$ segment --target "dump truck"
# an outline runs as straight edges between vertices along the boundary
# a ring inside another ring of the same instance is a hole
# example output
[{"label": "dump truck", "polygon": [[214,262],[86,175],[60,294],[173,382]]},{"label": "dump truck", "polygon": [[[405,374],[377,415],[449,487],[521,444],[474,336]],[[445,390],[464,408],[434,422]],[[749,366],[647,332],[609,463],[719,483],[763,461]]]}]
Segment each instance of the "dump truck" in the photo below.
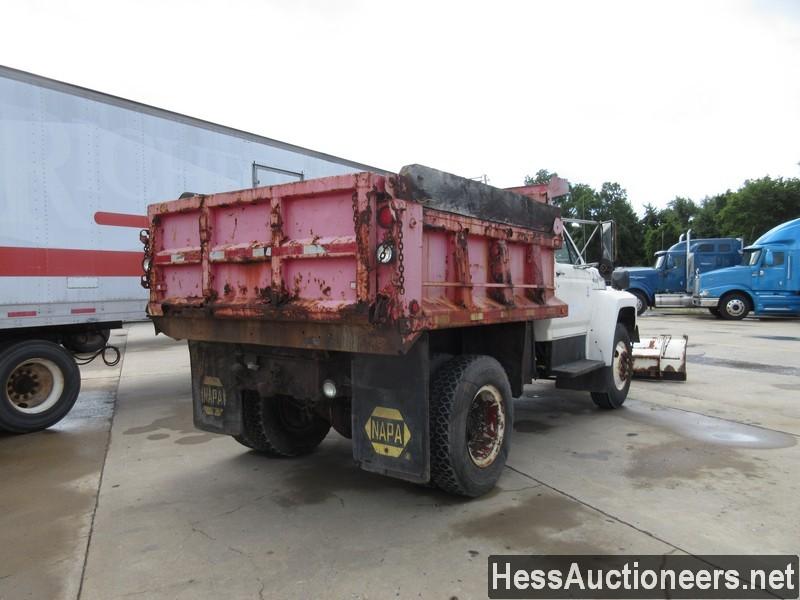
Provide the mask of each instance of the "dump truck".
[{"label": "dump truck", "polygon": [[598,407],[613,409],[624,403],[631,381],[631,341],[638,338],[634,297],[606,286],[597,270],[578,261],[556,262],[554,254],[564,248],[563,222],[546,189],[535,199],[422,166],[411,164],[396,174],[360,173],[210,195],[196,195],[149,206],[149,228],[142,231],[146,272],[142,282],[149,290],[148,312],[158,332],[189,342],[194,423],[201,430],[233,436],[241,445],[274,458],[311,453],[333,429],[352,441],[354,461],[365,470],[418,483],[430,483],[450,493],[473,497],[489,492],[500,476],[510,450],[514,419],[513,401],[533,379],[553,379],[560,388],[587,390]]}]

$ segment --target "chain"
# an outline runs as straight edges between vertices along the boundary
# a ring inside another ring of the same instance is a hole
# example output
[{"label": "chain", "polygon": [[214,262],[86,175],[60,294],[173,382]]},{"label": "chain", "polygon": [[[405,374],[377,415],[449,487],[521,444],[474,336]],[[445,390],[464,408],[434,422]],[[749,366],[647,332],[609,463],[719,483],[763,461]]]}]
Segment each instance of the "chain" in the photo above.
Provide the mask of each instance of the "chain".
[{"label": "chain", "polygon": [[152,262],[150,239],[149,230],[143,228],[140,232],[139,238],[144,247],[144,256],[142,262],[142,268],[144,272],[140,280],[141,286],[146,289],[150,289]]},{"label": "chain", "polygon": [[403,226],[402,222],[398,219],[398,275],[399,292],[401,296],[405,296],[405,289],[404,285],[405,281],[404,276],[404,255]]},{"label": "chain", "polygon": [[358,240],[358,226],[359,220],[358,201],[358,197],[357,192],[354,191],[352,195],[352,207],[354,228],[354,232]]}]

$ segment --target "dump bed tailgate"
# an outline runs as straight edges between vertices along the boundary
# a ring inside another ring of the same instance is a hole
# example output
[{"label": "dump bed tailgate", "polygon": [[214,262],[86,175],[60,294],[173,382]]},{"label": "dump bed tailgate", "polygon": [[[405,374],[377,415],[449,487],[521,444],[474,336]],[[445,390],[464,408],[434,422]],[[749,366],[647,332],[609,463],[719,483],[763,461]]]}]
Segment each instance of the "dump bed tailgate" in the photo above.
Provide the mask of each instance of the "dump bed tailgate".
[{"label": "dump bed tailgate", "polygon": [[[208,196],[200,195],[151,206],[148,211],[151,222],[151,314],[159,315],[172,309],[202,306],[213,307],[215,316],[252,317],[264,318],[277,309],[281,319],[329,319],[349,313],[358,314],[356,307],[370,305],[374,292],[369,286],[367,246],[374,233],[368,222],[360,229],[354,215],[368,220],[374,208],[373,189],[384,179],[380,175],[362,173],[271,187],[251,189]],[[366,237],[359,248],[357,231]]]}]

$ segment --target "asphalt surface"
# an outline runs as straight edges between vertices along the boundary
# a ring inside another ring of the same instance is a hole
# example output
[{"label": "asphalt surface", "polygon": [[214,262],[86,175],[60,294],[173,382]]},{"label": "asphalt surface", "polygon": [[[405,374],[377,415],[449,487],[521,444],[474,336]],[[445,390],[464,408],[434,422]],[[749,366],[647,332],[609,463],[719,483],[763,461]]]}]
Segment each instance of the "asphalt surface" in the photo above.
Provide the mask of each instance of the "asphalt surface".
[{"label": "asphalt surface", "polygon": [[597,411],[586,393],[556,391],[551,384],[531,385],[517,402],[516,428],[510,462],[495,492],[472,502],[361,471],[352,465],[349,441],[332,432],[315,454],[296,460],[270,460],[248,451],[231,439],[194,430],[191,420],[188,357],[185,344],[152,335],[152,327],[141,323],[116,334],[112,341],[125,347],[122,365],[85,367],[82,393],[74,412],[45,433],[0,438],[0,599],[51,598],[106,600],[121,598],[486,598],[487,555],[507,553],[651,553],[736,554],[797,553],[800,536],[800,393],[800,320],[749,320],[734,323],[717,320],[705,313],[651,312],[640,320],[641,335],[689,334],[689,379],[686,383],[635,381],[623,410]]}]

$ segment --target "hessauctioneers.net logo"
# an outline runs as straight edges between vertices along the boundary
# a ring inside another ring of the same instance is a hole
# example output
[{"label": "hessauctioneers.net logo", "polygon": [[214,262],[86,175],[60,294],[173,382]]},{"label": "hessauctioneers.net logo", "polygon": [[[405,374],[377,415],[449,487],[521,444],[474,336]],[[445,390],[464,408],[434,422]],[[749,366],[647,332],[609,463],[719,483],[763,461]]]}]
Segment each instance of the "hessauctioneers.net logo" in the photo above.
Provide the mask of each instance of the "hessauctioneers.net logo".
[{"label": "hessauctioneers.net logo", "polygon": [[703,556],[673,555],[491,555],[488,560],[488,596],[492,599],[582,598],[589,599],[653,599],[660,598],[685,599],[797,599],[800,594],[798,579],[799,564],[797,555],[767,555],[759,556],[729,555]]}]

